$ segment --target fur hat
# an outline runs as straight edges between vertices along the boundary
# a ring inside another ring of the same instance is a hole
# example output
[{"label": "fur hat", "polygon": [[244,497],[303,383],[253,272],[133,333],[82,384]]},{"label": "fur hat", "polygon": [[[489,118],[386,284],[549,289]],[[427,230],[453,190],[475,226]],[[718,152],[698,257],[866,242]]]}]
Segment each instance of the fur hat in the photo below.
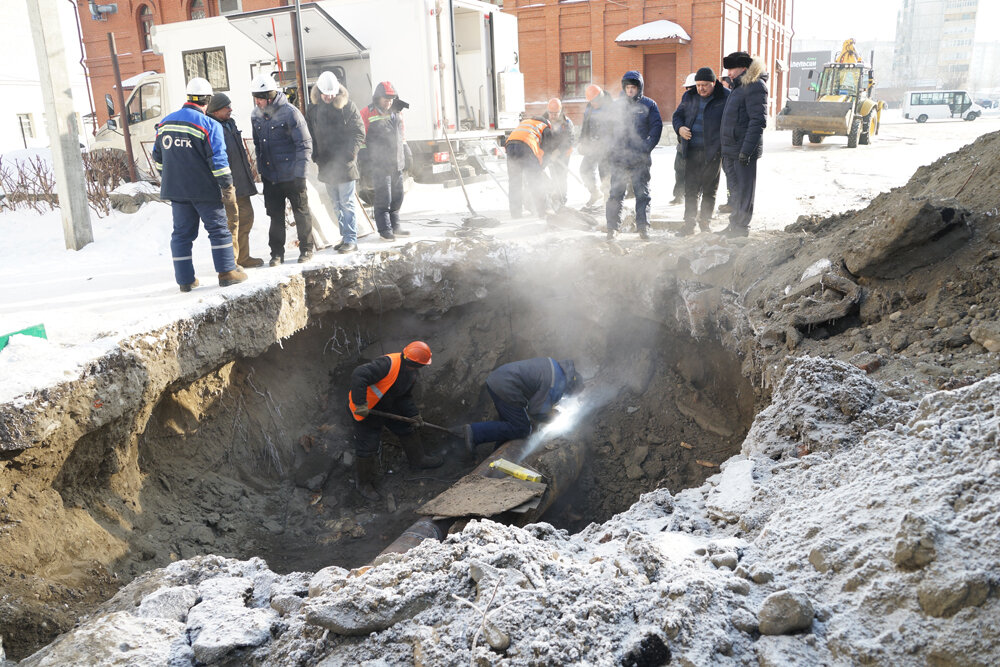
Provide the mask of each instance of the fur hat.
[{"label": "fur hat", "polygon": [[227,107],[231,106],[231,99],[224,93],[219,93],[213,94],[206,108],[206,113],[212,113]]},{"label": "fur hat", "polygon": [[742,68],[749,67],[752,61],[752,57],[746,52],[738,51],[730,54],[723,59],[723,67],[726,69]]},{"label": "fur hat", "polygon": [[695,82],[705,82],[716,83],[716,76],[713,70],[708,67],[702,67],[697,72],[694,77]]}]

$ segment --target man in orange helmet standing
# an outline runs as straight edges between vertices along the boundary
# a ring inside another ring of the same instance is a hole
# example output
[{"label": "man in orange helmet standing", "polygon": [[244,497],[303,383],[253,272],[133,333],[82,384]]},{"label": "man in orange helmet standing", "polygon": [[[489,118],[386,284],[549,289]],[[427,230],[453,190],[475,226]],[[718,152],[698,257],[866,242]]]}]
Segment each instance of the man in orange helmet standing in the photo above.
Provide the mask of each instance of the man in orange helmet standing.
[{"label": "man in orange helmet standing", "polygon": [[[356,474],[359,493],[368,500],[375,500],[380,497],[374,486],[378,472],[378,455],[383,425],[397,435],[411,468],[418,469],[436,468],[442,465],[443,459],[439,456],[426,454],[417,431],[422,422],[412,395],[419,370],[431,363],[432,356],[429,346],[421,341],[413,341],[400,352],[381,356],[370,362],[357,367],[352,374],[348,403],[355,425]],[[380,411],[415,419],[415,424],[371,415],[370,410],[376,408]]]}]

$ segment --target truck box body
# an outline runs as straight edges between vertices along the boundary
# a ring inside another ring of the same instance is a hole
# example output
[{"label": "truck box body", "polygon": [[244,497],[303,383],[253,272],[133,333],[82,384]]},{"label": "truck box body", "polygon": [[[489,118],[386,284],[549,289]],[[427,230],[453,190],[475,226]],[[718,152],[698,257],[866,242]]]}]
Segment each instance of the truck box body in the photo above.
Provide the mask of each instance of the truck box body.
[{"label": "truck box body", "polygon": [[[524,108],[523,76],[517,69],[517,18],[502,13],[497,6],[471,0],[325,0],[301,5],[304,60],[309,87],[324,69],[334,71],[360,109],[369,104],[376,84],[390,80],[409,108],[403,112],[407,140],[414,154],[413,175],[418,182],[444,182],[454,177],[449,161],[446,132],[460,158],[464,145],[493,141],[515,127]],[[216,77],[224,66],[227,87],[215,86],[231,98],[235,120],[249,137],[252,98],[248,84],[255,74],[276,72],[281,60],[281,85],[294,87],[294,6],[155,26],[153,43],[164,59],[165,73],[152,73],[139,80],[126,105],[129,109],[136,160],[145,167],[142,155],[150,149],[156,125],[164,115],[183,105],[186,80],[195,75],[206,76],[205,72],[192,69],[198,62],[212,61]],[[120,129],[104,129],[95,147],[124,147]],[[143,102],[156,98],[156,104]]]}]

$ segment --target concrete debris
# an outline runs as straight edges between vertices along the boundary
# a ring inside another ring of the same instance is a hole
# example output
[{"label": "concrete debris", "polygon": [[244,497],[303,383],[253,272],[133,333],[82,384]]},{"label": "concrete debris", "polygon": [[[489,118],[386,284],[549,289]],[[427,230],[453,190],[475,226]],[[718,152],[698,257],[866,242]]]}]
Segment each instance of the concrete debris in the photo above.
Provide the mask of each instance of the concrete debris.
[{"label": "concrete debris", "polygon": [[774,593],[765,598],[758,613],[758,623],[759,631],[764,635],[782,635],[811,627],[813,619],[813,607],[807,595],[800,591],[787,590]]}]

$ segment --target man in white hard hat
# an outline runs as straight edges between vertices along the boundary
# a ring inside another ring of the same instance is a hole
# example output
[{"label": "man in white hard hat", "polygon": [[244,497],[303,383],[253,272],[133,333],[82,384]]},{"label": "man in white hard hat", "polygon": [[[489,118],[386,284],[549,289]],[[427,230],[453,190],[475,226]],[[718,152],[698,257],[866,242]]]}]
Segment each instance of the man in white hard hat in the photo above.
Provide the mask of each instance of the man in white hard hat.
[{"label": "man in white hard hat", "polygon": [[223,202],[224,197],[236,197],[221,126],[204,112],[213,92],[210,84],[205,78],[195,77],[187,85],[187,102],[177,111],[167,115],[158,126],[152,154],[153,163],[161,175],[161,198],[171,202],[173,221],[171,247],[175,276],[181,292],[189,292],[198,285],[192,259],[192,247],[199,230],[199,219],[203,222],[211,243],[212,255],[220,286],[229,286],[246,280],[247,276],[235,263],[232,238],[227,225],[227,217]]},{"label": "man in white hard hat", "polygon": [[299,264],[308,261],[313,256],[314,244],[312,233],[313,223],[308,203],[306,185],[306,169],[312,150],[312,139],[305,120],[300,111],[288,101],[271,76],[263,74],[255,77],[250,86],[255,106],[251,118],[258,171],[262,179],[265,208],[270,219],[269,243],[271,254],[269,265],[273,267],[283,263],[286,237],[285,212],[286,200],[291,205],[296,226],[300,254],[298,260]]},{"label": "man in white hard hat", "polygon": [[307,122],[314,140],[312,158],[319,168],[319,180],[325,184],[337,212],[342,241],[333,248],[344,255],[357,250],[357,228],[355,212],[355,188],[359,175],[357,163],[358,153],[365,141],[364,124],[357,106],[350,100],[348,92],[333,72],[325,71],[320,74],[310,94],[311,105],[307,113]]}]

